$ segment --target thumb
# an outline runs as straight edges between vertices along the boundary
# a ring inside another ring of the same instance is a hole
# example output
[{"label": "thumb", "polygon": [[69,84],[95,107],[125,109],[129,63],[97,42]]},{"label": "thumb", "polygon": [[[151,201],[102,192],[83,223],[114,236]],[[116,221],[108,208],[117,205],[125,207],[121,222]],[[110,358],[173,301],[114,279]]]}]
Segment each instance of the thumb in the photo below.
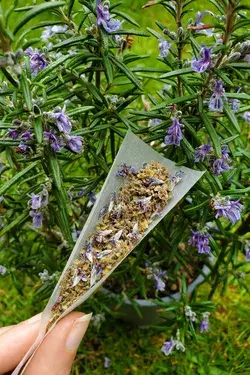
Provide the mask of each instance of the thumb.
[{"label": "thumb", "polygon": [[61,320],[48,335],[44,340],[25,371],[23,375],[42,375],[46,374],[55,375],[69,375],[79,345],[87,329],[92,316],[92,314],[84,315],[78,312],[73,312]]}]

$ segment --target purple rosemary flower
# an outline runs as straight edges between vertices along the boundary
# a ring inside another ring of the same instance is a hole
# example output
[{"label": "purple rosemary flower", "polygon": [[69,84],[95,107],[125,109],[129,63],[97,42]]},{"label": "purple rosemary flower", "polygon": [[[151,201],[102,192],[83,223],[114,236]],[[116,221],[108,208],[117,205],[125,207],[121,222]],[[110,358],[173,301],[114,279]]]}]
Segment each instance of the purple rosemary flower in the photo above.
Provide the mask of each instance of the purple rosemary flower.
[{"label": "purple rosemary flower", "polygon": [[212,148],[210,144],[206,144],[199,146],[195,151],[194,163],[195,162],[199,162],[201,159],[202,163],[208,155],[211,150],[212,152]]},{"label": "purple rosemary flower", "polygon": [[213,34],[214,29],[210,28],[206,29],[202,29],[202,28],[205,24],[201,22],[201,20],[203,17],[205,15],[210,14],[208,15],[213,15],[213,13],[207,10],[202,12],[198,11],[196,15],[196,27],[198,27],[198,30],[197,28],[196,33],[205,34],[207,36],[212,36]]},{"label": "purple rosemary flower", "polygon": [[14,140],[18,138],[19,134],[17,130],[15,129],[9,129],[9,135],[13,140],[14,138]]},{"label": "purple rosemary flower", "polygon": [[244,60],[250,63],[250,54],[246,54],[248,55],[245,55]]},{"label": "purple rosemary flower", "polygon": [[172,337],[169,341],[164,342],[163,346],[162,346],[161,350],[166,356],[170,355],[175,347],[175,341]]},{"label": "purple rosemary flower", "polygon": [[30,205],[33,210],[36,210],[40,208],[41,206],[41,196],[42,195],[38,194],[31,193],[31,200],[29,202]]},{"label": "purple rosemary flower", "polygon": [[224,197],[217,195],[212,201],[214,209],[215,209],[216,213],[215,218],[224,217],[229,220],[233,224],[234,224],[241,219],[241,211],[243,210],[244,206],[239,203],[240,199],[236,201],[231,201],[228,197]]},{"label": "purple rosemary flower", "polygon": [[167,145],[173,145],[180,146],[180,142],[183,138],[181,128],[185,126],[184,125],[180,123],[178,119],[174,117],[172,126],[167,130],[167,134],[165,137],[164,143]]},{"label": "purple rosemary flower", "polygon": [[99,260],[108,255],[111,253],[112,253],[113,250],[104,250],[96,254],[96,258],[99,259]]},{"label": "purple rosemary flower", "polygon": [[250,259],[250,244],[246,245],[245,251],[246,261],[248,261],[249,263]]},{"label": "purple rosemary flower", "polygon": [[134,175],[134,177],[137,173],[135,169],[131,166],[129,166],[124,163],[123,163],[118,171],[117,170],[116,176],[118,176],[125,177],[129,175]]},{"label": "purple rosemary flower", "polygon": [[164,279],[166,280],[167,278],[167,271],[162,270],[155,265],[150,266],[150,262],[146,262],[145,264],[147,277],[149,279],[154,279],[155,281],[155,287],[156,291],[164,291],[166,286]]},{"label": "purple rosemary flower", "polygon": [[208,331],[209,327],[209,322],[205,320],[202,320],[200,326],[200,331],[201,333],[206,332]]},{"label": "purple rosemary flower", "polygon": [[222,112],[223,111],[224,103],[225,99],[226,101],[225,91],[221,80],[217,80],[211,97],[209,103],[209,107],[210,111]]},{"label": "purple rosemary flower", "polygon": [[1,265],[0,266],[0,275],[5,276],[5,275],[7,272],[7,270],[5,266]]},{"label": "purple rosemary flower", "polygon": [[23,151],[27,151],[29,149],[29,145],[28,147],[22,140],[18,146],[19,150]]},{"label": "purple rosemary flower", "polygon": [[45,140],[49,143],[55,152],[57,152],[61,150],[65,145],[65,142],[64,142],[62,137],[60,136],[55,135],[52,131],[44,131],[44,136]]},{"label": "purple rosemary flower", "polygon": [[41,53],[37,50],[32,50],[31,48],[27,48],[25,52],[30,58],[30,64],[31,72],[33,76],[37,75],[39,71],[40,70],[44,69],[47,65],[47,62],[44,57],[44,54]]},{"label": "purple rosemary flower", "polygon": [[237,99],[230,99],[229,101],[231,105],[231,108],[234,113],[237,113],[239,111],[240,107],[240,101]]},{"label": "purple rosemary flower", "polygon": [[122,23],[124,22],[117,19],[111,18],[110,19],[106,24],[104,22],[103,26],[107,33],[115,32],[121,29],[122,27]]},{"label": "purple rosemary flower", "polygon": [[250,123],[250,111],[245,111],[247,112],[244,112],[242,116],[244,120],[248,123]]},{"label": "purple rosemary flower", "polygon": [[221,175],[221,173],[226,171],[230,170],[230,167],[226,161],[222,158],[219,158],[214,161],[212,166],[214,175]]},{"label": "purple rosemary flower", "polygon": [[106,357],[104,359],[104,368],[106,368],[106,369],[110,367],[111,362],[110,358]]},{"label": "purple rosemary flower", "polygon": [[224,145],[221,147],[222,159],[230,162],[229,151],[230,153],[228,145]]},{"label": "purple rosemary flower", "polygon": [[158,118],[155,118],[151,120],[150,119],[149,126],[153,126],[160,125],[162,122],[162,120]]},{"label": "purple rosemary flower", "polygon": [[192,235],[188,241],[188,244],[194,246],[198,249],[198,253],[203,254],[209,254],[211,249],[210,250],[209,241],[210,235],[205,233],[204,231],[200,231],[194,232],[196,231],[191,230]]},{"label": "purple rosemary flower", "polygon": [[208,69],[212,67],[211,55],[211,51],[212,47],[208,48],[204,45],[201,50],[201,52],[202,58],[199,60],[193,59],[192,63],[191,64],[192,69],[196,72],[201,73],[205,72]]},{"label": "purple rosemary flower", "polygon": [[[236,113],[239,111],[240,107],[240,101],[237,99],[229,99],[229,101],[231,105],[231,108],[235,114]],[[241,89],[240,87],[237,91],[238,94],[241,90]]]},{"label": "purple rosemary flower", "polygon": [[206,332],[209,330],[209,317],[210,313],[208,312],[206,312],[202,314],[202,320],[200,326],[200,331],[201,333]]},{"label": "purple rosemary flower", "polygon": [[114,192],[115,193],[111,193],[110,196],[110,202],[108,208],[108,212],[110,213],[113,209],[116,203],[116,193]]},{"label": "purple rosemary flower", "polygon": [[167,278],[167,271],[165,271],[159,270],[161,271],[157,274],[154,274],[154,278],[156,283],[155,285],[155,289],[158,291],[164,291],[166,286],[166,284],[164,280],[163,279],[163,278]]},{"label": "purple rosemary flower", "polygon": [[103,5],[102,6],[101,1],[98,0],[97,9],[96,7],[97,15],[97,25],[100,26],[101,26],[109,33],[117,31],[121,29],[123,21],[120,21],[116,19],[114,19],[110,17],[109,6],[108,2],[105,1]]},{"label": "purple rosemary flower", "polygon": [[66,111],[66,107],[64,106],[62,110],[55,111],[52,113],[50,113],[50,115],[54,120],[55,118],[56,124],[57,126],[59,131],[65,134],[69,134],[71,130],[72,126],[70,120],[68,116],[65,112]]},{"label": "purple rosemary flower", "polygon": [[0,204],[4,199],[4,197],[2,196],[0,196]]},{"label": "purple rosemary flower", "polygon": [[96,7],[97,15],[97,25],[100,26],[104,24],[102,23],[107,23],[109,20],[110,19],[109,6],[107,3],[104,3],[104,5],[102,5],[100,0],[98,0],[97,9]]},{"label": "purple rosemary flower", "polygon": [[160,56],[164,58],[168,56],[170,47],[171,47],[171,43],[169,41],[163,40],[159,40],[159,52]]},{"label": "purple rosemary flower", "polygon": [[43,190],[38,194],[31,193],[30,198],[31,196],[31,200],[29,202],[30,207],[31,205],[32,210],[36,210],[42,207],[44,207],[48,205],[48,192],[44,185],[43,186]]},{"label": "purple rosemary flower", "polygon": [[42,212],[38,211],[31,210],[29,213],[30,215],[33,219],[33,227],[35,228],[39,228],[43,225],[43,221],[44,217]]},{"label": "purple rosemary flower", "polygon": [[31,131],[26,130],[28,131],[26,131],[21,135],[21,139],[24,141],[28,141],[33,139],[33,134],[29,132]]},{"label": "purple rosemary flower", "polygon": [[76,153],[81,153],[83,148],[83,138],[80,136],[71,136],[67,135],[66,137],[68,148],[69,146],[70,150]]}]

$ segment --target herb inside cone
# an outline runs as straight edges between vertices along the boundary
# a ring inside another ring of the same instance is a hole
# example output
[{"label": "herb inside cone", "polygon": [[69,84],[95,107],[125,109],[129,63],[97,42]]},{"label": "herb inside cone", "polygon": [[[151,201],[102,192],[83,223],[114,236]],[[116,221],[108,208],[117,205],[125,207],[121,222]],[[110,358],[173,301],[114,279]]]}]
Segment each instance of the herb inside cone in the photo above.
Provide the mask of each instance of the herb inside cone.
[{"label": "herb inside cone", "polygon": [[124,164],[119,168],[116,174],[117,178],[124,178],[124,185],[120,190],[119,194],[111,193],[110,200],[106,206],[101,209],[100,215],[100,219],[96,226],[95,231],[90,235],[87,243],[73,263],[66,272],[60,286],[60,295],[52,310],[51,325],[75,302],[83,295],[98,281],[118,265],[122,259],[124,259],[137,244],[140,240],[152,221],[161,214],[168,202],[171,198],[174,187],[181,179],[177,176],[170,176],[168,168],[157,162],[151,162],[138,171],[132,167]]}]

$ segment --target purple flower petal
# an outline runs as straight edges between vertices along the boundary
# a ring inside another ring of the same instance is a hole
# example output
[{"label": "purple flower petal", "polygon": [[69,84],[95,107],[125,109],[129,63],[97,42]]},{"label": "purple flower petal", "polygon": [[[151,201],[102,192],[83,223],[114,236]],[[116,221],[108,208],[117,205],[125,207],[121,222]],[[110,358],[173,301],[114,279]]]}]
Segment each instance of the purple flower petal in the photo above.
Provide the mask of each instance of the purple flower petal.
[{"label": "purple flower petal", "polygon": [[180,123],[178,119],[174,117],[172,126],[167,130],[167,134],[164,141],[166,145],[173,145],[180,146],[180,142],[183,138],[181,128],[185,126],[184,125]]},{"label": "purple flower petal", "polygon": [[204,72],[208,69],[212,67],[211,52],[212,47],[208,48],[205,46],[202,47],[201,52],[202,58],[199,60],[194,59],[192,62],[191,66],[194,71],[199,73],[203,73]]}]

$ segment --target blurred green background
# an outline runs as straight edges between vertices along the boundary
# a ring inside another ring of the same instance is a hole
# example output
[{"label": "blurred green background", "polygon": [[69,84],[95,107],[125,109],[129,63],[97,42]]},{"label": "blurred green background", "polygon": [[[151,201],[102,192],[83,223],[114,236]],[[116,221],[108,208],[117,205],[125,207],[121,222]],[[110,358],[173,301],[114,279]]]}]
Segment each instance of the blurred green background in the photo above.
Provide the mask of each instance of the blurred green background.
[{"label": "blurred green background", "polygon": [[[156,375],[166,374],[173,375],[221,375],[250,374],[250,350],[249,295],[239,289],[238,284],[232,284],[223,298],[218,291],[214,300],[218,303],[217,312],[211,316],[211,331],[200,338],[198,342],[190,340],[186,341],[186,352],[176,354],[166,357],[161,353],[160,349],[164,341],[169,339],[172,333],[171,327],[155,327],[148,330],[133,329],[109,316],[99,329],[91,326],[80,348],[72,373],[78,375],[102,374],[117,375],[123,374]],[[0,326],[14,324],[29,317],[43,309],[44,303],[37,303],[33,283],[24,288],[21,295],[17,292],[10,278],[0,278]],[[129,14],[141,25],[141,29],[146,31],[146,26],[159,31],[155,23],[156,19],[169,28],[175,30],[173,21],[160,5],[142,10],[142,6],[148,1],[144,0],[127,0],[122,2],[121,9]],[[155,66],[164,67],[155,59],[158,55],[158,43],[153,37],[149,38],[135,37],[132,49],[134,53],[150,54],[150,58],[143,63],[149,66]],[[195,1],[192,5],[193,11],[185,17],[194,19],[197,10],[203,11],[207,9],[214,11],[214,5],[209,1]],[[43,3],[38,1],[19,0],[16,5],[20,7]],[[200,300],[204,299],[206,295],[206,284],[199,290]],[[0,5],[7,10],[11,5],[10,0],[2,0]],[[104,357],[110,357],[111,364],[108,369],[104,369]],[[11,19],[10,25],[14,25],[21,13],[17,12]],[[41,15],[40,20],[54,19],[51,13]],[[32,37],[36,36],[32,32]]]}]

